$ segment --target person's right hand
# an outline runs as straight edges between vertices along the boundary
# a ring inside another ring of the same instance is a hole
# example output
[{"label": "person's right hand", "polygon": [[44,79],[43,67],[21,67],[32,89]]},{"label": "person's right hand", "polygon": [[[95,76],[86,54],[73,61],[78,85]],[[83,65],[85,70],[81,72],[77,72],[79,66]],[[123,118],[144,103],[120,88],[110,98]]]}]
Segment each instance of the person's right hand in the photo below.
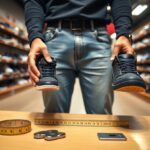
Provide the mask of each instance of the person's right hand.
[{"label": "person's right hand", "polygon": [[47,62],[51,62],[52,60],[48,52],[46,44],[39,38],[35,38],[32,42],[31,44],[31,48],[28,56],[28,69],[29,75],[33,85],[34,86],[37,84],[35,83],[39,81],[40,73],[36,66],[36,61],[37,57],[41,54],[43,55]]}]

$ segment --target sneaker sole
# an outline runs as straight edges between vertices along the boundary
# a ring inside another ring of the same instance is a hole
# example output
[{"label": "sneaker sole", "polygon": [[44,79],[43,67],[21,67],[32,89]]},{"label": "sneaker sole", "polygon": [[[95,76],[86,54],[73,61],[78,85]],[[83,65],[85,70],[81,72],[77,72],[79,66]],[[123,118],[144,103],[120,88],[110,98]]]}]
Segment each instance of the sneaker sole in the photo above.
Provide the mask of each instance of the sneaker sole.
[{"label": "sneaker sole", "polygon": [[146,88],[143,82],[140,82],[136,80],[128,80],[127,82],[123,82],[118,84],[112,85],[113,89],[113,90],[117,91],[130,92],[143,92],[147,89]]},{"label": "sneaker sole", "polygon": [[145,88],[136,86],[126,86],[119,88],[113,90],[117,91],[128,92],[145,92]]},{"label": "sneaker sole", "polygon": [[42,86],[38,86],[34,87],[38,90],[45,91],[57,91],[61,88],[59,86],[53,85],[43,85]]}]

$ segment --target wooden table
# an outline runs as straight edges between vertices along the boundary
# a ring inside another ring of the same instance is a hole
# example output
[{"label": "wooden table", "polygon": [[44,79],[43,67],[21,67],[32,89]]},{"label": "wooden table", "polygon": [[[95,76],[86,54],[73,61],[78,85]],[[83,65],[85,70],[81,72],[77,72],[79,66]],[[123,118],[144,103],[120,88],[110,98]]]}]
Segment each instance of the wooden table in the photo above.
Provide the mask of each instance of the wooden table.
[{"label": "wooden table", "polygon": [[[32,123],[32,131],[26,134],[21,135],[9,136],[0,135],[0,150],[150,150],[150,116],[122,116],[100,115],[91,115],[69,114],[63,114],[65,113],[57,114],[53,114],[35,113],[27,112],[7,111],[0,111],[0,121],[8,119],[29,119]],[[34,122],[34,118],[41,117],[45,118],[49,117],[55,119],[91,119],[101,120],[122,119],[129,120],[130,126],[129,128],[119,127],[92,127],[70,126],[57,126],[35,125]],[[61,139],[52,141],[46,141],[43,139],[34,139],[33,136],[34,132],[37,132],[41,130],[49,130],[51,129],[55,129],[66,133],[66,138]],[[127,141],[102,141],[97,138],[97,132],[120,132],[124,133],[127,138]]]}]

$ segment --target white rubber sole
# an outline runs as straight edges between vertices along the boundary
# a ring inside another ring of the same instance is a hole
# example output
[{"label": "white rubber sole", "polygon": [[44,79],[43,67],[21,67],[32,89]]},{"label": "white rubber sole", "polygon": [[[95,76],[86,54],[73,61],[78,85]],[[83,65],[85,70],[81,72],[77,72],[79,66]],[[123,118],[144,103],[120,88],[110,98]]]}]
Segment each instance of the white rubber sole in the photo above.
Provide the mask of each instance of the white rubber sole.
[{"label": "white rubber sole", "polygon": [[38,86],[34,87],[38,90],[45,91],[58,91],[60,89],[59,86],[53,85],[40,85],[42,86]]}]

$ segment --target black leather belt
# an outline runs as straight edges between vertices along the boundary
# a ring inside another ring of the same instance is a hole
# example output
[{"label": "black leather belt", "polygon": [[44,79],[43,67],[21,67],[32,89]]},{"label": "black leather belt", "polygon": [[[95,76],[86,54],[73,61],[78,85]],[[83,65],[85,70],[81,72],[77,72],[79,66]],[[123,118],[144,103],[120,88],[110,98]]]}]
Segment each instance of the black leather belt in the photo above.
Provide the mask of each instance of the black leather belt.
[{"label": "black leather belt", "polygon": [[62,20],[49,22],[48,25],[48,27],[57,27],[61,29],[65,28],[70,29],[74,31],[82,30],[86,29],[90,29],[94,30],[95,28],[104,27],[105,27],[105,25],[101,23],[102,22],[96,20],[80,19],[64,19]]}]

